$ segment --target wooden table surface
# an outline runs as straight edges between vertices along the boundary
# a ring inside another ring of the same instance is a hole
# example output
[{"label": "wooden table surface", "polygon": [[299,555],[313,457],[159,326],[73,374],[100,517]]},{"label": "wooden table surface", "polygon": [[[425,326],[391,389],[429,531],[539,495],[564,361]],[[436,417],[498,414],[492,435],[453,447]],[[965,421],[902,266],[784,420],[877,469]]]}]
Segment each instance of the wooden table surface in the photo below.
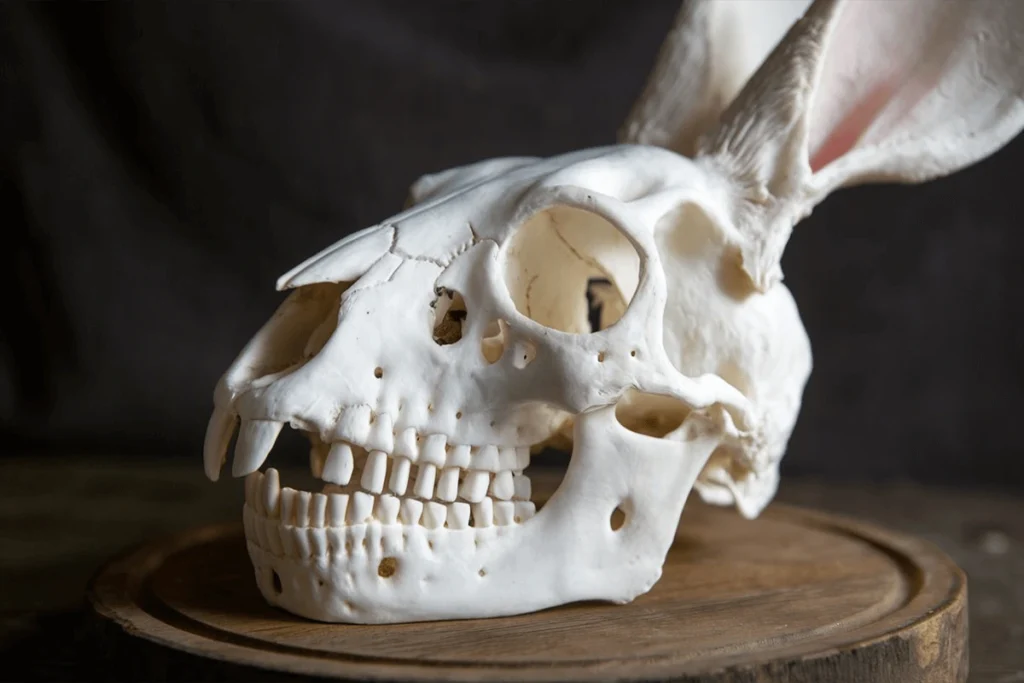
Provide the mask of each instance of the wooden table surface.
[{"label": "wooden table surface", "polygon": [[[227,480],[215,485],[204,480],[200,459],[171,461],[147,458],[39,457],[0,460],[0,630],[1,680],[117,680],[117,673],[102,666],[103,653],[95,651],[83,602],[84,587],[96,568],[112,555],[133,544],[200,524],[241,519],[242,482]],[[949,553],[969,575],[971,651],[971,681],[979,683],[1024,683],[1024,499],[983,491],[965,492],[903,484],[875,485],[832,484],[785,479],[778,500],[854,516],[928,539]]]}]

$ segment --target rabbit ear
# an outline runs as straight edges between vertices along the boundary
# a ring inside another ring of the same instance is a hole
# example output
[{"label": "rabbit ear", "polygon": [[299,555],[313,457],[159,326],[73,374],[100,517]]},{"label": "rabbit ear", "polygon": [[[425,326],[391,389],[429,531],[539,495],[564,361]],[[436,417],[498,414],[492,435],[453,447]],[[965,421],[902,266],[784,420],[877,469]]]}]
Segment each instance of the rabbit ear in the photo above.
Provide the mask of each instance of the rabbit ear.
[{"label": "rabbit ear", "polygon": [[723,117],[720,127],[701,140],[699,156],[720,167],[738,186],[742,200],[734,215],[744,269],[762,291],[782,275],[778,264],[794,223],[803,217],[831,191],[841,186],[880,181],[919,182],[952,173],[995,152],[1024,128],[1024,1],[1014,0],[817,0],[779,45]]},{"label": "rabbit ear", "polygon": [[718,118],[769,53],[810,4],[810,0],[686,0],[676,17],[674,24],[662,47],[645,88],[620,131],[620,142],[658,145],[688,155],[694,154],[697,138],[718,123]]}]

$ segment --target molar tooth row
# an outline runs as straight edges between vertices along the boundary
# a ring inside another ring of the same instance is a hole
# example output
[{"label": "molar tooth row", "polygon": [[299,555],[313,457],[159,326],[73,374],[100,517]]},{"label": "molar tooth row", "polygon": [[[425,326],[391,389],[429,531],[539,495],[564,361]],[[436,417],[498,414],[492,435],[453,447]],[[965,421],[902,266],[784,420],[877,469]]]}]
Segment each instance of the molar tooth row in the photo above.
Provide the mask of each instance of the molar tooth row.
[{"label": "molar tooth row", "polygon": [[377,522],[385,525],[400,524],[410,525],[421,524],[428,528],[466,529],[472,526],[480,528],[493,525],[506,525],[524,522],[535,514],[535,505],[528,501],[493,500],[485,495],[470,503],[459,501],[443,503],[431,500],[425,502],[412,498],[402,499],[390,494],[375,496],[365,492],[342,493],[331,491],[316,494],[287,488],[281,489],[278,471],[272,468],[265,474],[256,472],[248,476],[245,483],[246,505],[259,519],[268,519],[286,527],[330,528]]}]

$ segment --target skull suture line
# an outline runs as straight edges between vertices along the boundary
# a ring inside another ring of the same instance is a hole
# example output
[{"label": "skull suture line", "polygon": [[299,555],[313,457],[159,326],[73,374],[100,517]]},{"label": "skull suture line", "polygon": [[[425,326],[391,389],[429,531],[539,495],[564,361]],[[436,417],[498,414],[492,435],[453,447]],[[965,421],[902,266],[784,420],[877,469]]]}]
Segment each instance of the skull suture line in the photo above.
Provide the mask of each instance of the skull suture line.
[{"label": "skull suture line", "polygon": [[[497,159],[426,177],[413,186],[414,207],[375,227],[348,237],[280,278],[279,289],[296,289],[237,359],[218,386],[204,453],[207,475],[216,479],[240,419],[232,474],[247,477],[244,516],[248,548],[265,599],[303,616],[328,621],[375,623],[517,614],[584,599],[629,601],[656,583],[689,490],[754,517],[774,496],[779,468],[811,367],[809,345],[793,300],[778,280],[778,260],[793,223],[833,188],[875,176],[919,180],[950,172],[988,154],[1015,134],[1023,122],[1019,72],[995,70],[1014,41],[989,41],[990,55],[934,50],[936,27],[969,25],[1019,36],[1021,22],[1005,22],[1013,4],[931,4],[906,0],[881,9],[818,1],[702,142],[693,160],[657,146],[621,145],[546,159]],[[843,21],[906,21],[896,6],[961,22],[933,24],[919,47],[962,83],[981,58],[990,69],[985,98],[927,74],[942,108],[910,84],[918,109],[890,95],[909,123],[886,119],[880,135],[843,78],[844,67],[864,76],[865,64],[826,64],[831,35],[844,35]],[[259,471],[285,423],[310,434],[312,468],[326,483],[321,493],[282,489],[276,470]],[[560,437],[572,439],[572,459],[562,485],[536,515],[526,474],[531,449]],[[667,136],[647,99],[628,126],[636,143]],[[952,132],[972,131],[972,148],[921,136],[948,122],[948,108],[959,107]],[[679,19],[692,33],[715,5],[698,3]],[[587,295],[602,302],[594,329]],[[669,112],[673,132],[694,123]]]}]

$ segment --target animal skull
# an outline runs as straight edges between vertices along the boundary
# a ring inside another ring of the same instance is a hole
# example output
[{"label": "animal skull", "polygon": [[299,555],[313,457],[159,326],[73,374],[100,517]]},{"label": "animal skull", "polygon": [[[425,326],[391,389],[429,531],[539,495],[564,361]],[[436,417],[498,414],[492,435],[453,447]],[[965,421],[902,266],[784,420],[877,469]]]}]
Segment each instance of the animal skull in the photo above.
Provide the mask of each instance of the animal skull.
[{"label": "animal skull", "polygon": [[[543,159],[496,159],[426,177],[413,186],[413,207],[318,254],[278,280],[278,288],[294,290],[219,382],[205,447],[206,474],[215,480],[240,419],[232,474],[246,477],[245,531],[260,590],[268,601],[302,616],[325,621],[376,623],[509,615],[591,598],[626,603],[656,583],[689,490],[755,517],[774,495],[781,461],[811,366],[809,343],[790,292],[779,282],[778,260],[793,223],[835,187],[877,177],[919,180],[950,172],[995,150],[1023,126],[1020,69],[1010,51],[1022,28],[1015,0],[985,3],[846,3],[823,0],[815,3],[688,158],[663,147],[630,143]],[[723,30],[722,3],[696,2],[684,9],[647,92],[626,126],[628,141],[679,146],[715,104],[666,107],[665,61],[706,67],[716,50],[692,48]],[[310,435],[312,471],[326,482],[321,493],[281,488],[277,470],[259,471],[285,423]],[[541,511],[535,511],[526,471],[531,451],[560,438],[572,440],[572,459],[562,484]],[[850,37],[894,48],[906,59],[911,95],[898,88],[879,104],[875,88],[850,88],[848,74],[887,82],[893,64],[842,45]],[[732,70],[731,86],[714,89],[717,101],[731,97],[775,41],[762,39],[763,51]],[[989,32],[988,51],[963,51],[962,27]],[[915,48],[891,42],[908,26],[922,26]],[[754,25],[752,15],[732,15],[731,32]],[[981,63],[991,78],[979,84],[968,78]],[[950,135],[970,133],[970,145],[949,145]],[[917,68],[923,55],[941,71]],[[684,60],[675,41],[690,39]]]}]

